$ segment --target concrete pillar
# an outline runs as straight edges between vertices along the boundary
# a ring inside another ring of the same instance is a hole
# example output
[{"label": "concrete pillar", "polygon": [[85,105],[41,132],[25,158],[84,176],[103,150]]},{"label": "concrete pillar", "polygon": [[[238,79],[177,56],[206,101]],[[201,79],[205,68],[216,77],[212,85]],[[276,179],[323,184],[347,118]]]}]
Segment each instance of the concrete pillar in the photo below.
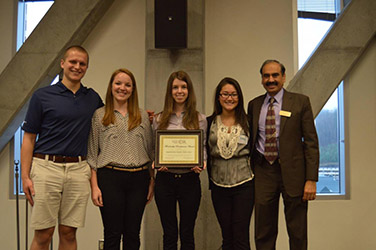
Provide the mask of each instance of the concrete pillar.
[{"label": "concrete pillar", "polygon": [[[198,105],[198,110],[204,113],[204,85],[203,81],[204,77],[204,53],[203,49],[204,35],[204,2],[199,0],[188,0],[188,48],[178,50],[154,49],[154,0],[147,0],[146,57],[145,107],[155,111],[156,113],[162,111],[164,103],[164,99],[168,77],[173,71],[182,70],[186,71],[190,76],[193,82]],[[196,249],[219,249],[221,244],[220,231],[211,202],[210,194],[208,188],[208,180],[206,171],[201,175],[202,193],[202,197],[195,230],[195,237]],[[143,243],[144,249],[162,249],[163,244],[163,232],[155,203],[154,202],[146,208],[144,218]]]},{"label": "concrete pillar", "polygon": [[204,90],[203,79],[203,62],[204,58],[203,49],[203,33],[204,3],[198,0],[188,1],[188,48],[176,50],[162,49],[154,49],[154,0],[147,0],[146,55],[146,68],[145,85],[146,107],[159,113],[163,108],[163,103],[168,77],[173,71],[182,70],[186,71],[192,79],[198,104],[198,110],[203,111]]}]

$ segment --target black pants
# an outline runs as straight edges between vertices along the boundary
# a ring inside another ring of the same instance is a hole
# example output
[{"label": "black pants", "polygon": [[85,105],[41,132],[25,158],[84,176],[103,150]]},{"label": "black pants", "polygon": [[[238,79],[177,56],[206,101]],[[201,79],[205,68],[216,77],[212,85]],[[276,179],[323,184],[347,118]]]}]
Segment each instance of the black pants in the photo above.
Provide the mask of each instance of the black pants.
[{"label": "black pants", "polygon": [[249,235],[250,221],[254,204],[254,192],[253,181],[250,181],[236,187],[226,188],[213,185],[211,195],[213,204],[222,233],[222,250],[250,250],[250,240]]},{"label": "black pants", "polygon": [[[186,174],[174,174],[166,172],[158,172],[156,177],[155,194],[155,198],[159,213],[164,233],[163,238],[163,250],[176,250],[177,248],[178,232],[180,231],[181,250],[191,250],[195,248],[194,239],[194,230],[195,222],[201,199],[201,188],[199,175],[193,172]],[[177,213],[176,208],[179,204],[180,223],[178,231]]]},{"label": "black pants", "polygon": [[147,200],[148,189],[150,176],[147,170],[136,172],[130,172],[114,170],[105,168],[102,168],[97,171],[98,185],[102,193],[103,201],[104,206],[100,208],[104,229],[104,250],[120,250],[121,235],[123,238],[123,250],[135,250],[140,248],[140,240],[139,236],[141,223],[144,210]]},{"label": "black pants", "polygon": [[279,200],[282,193],[285,217],[289,239],[290,250],[307,250],[307,216],[308,202],[302,200],[302,196],[294,197],[289,196],[286,191],[283,184],[280,165],[279,166],[278,160],[271,165],[262,157],[255,165],[255,234],[256,250],[276,250],[276,245],[275,247],[278,231]]}]

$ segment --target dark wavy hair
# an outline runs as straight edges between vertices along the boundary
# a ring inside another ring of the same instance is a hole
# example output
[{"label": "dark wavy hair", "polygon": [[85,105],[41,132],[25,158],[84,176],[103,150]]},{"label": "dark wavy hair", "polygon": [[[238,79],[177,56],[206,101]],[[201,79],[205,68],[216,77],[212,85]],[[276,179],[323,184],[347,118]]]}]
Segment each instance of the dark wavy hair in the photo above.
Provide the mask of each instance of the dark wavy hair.
[{"label": "dark wavy hair", "polygon": [[248,136],[249,132],[249,128],[248,121],[246,113],[244,109],[244,100],[241,88],[239,83],[234,79],[229,77],[226,77],[221,80],[217,86],[215,91],[214,102],[214,110],[212,115],[214,116],[219,115],[221,114],[223,110],[219,100],[220,96],[220,92],[225,85],[229,84],[233,86],[235,88],[238,95],[238,104],[235,109],[235,122],[241,126],[244,131]]}]

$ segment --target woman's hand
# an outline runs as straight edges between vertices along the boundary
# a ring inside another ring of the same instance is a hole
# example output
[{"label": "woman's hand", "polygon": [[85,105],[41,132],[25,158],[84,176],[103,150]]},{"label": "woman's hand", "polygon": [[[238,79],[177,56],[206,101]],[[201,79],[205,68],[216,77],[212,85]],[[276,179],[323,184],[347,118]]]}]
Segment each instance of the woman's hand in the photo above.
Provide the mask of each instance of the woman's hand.
[{"label": "woman's hand", "polygon": [[168,168],[164,166],[162,166],[162,167],[157,170],[157,171],[164,172],[168,171]]},{"label": "woman's hand", "polygon": [[199,174],[199,172],[200,174],[203,169],[201,167],[197,166],[196,166],[192,168],[191,167],[191,171],[195,171],[194,172]]},{"label": "woman's hand", "polygon": [[[164,172],[168,171],[168,168],[164,166],[162,166],[158,169],[157,170],[157,171]],[[153,160],[152,167],[152,169],[155,169],[155,165]]]},{"label": "woman's hand", "polygon": [[191,167],[191,171],[194,171],[196,173],[201,173],[203,169],[204,171],[206,168],[206,161],[204,161],[203,168],[199,167],[201,166],[196,166],[192,168]]},{"label": "woman's hand", "polygon": [[103,207],[103,203],[101,190],[100,190],[98,186],[94,186],[96,187],[92,187],[92,201],[94,205],[99,207]]},{"label": "woman's hand", "polygon": [[154,191],[155,181],[154,177],[151,177],[150,179],[148,192],[147,199],[147,203],[145,204],[149,204],[152,200],[154,195]]}]

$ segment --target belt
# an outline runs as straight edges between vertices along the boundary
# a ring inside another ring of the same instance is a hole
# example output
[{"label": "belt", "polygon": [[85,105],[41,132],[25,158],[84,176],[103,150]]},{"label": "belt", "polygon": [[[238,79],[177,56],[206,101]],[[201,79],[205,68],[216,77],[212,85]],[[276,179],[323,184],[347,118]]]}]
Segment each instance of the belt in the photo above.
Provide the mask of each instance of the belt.
[{"label": "belt", "polygon": [[165,172],[158,172],[157,175],[163,175],[175,178],[176,179],[185,178],[183,177],[199,176],[199,174],[192,171],[191,172],[183,173],[177,174],[179,173]]},{"label": "belt", "polygon": [[[264,155],[262,154],[257,150],[255,150],[255,153],[253,155],[255,162],[256,162],[261,165],[262,163],[266,163],[271,166],[270,164],[266,159]],[[280,158],[278,157],[273,164],[274,165],[276,163],[280,164]]]},{"label": "belt", "polygon": [[253,155],[255,159],[261,162],[263,159],[264,161],[264,155],[257,150],[256,149],[254,154],[255,155]]},{"label": "belt", "polygon": [[86,156],[79,156],[73,157],[69,156],[53,155],[47,155],[38,153],[34,153],[33,156],[37,158],[44,159],[46,159],[46,155],[48,159],[48,160],[57,163],[72,163],[81,161],[86,160]]},{"label": "belt", "polygon": [[136,172],[148,169],[148,167],[145,163],[145,165],[139,167],[131,168],[121,167],[111,166],[109,165],[104,167],[106,168],[114,170],[130,172]]}]

